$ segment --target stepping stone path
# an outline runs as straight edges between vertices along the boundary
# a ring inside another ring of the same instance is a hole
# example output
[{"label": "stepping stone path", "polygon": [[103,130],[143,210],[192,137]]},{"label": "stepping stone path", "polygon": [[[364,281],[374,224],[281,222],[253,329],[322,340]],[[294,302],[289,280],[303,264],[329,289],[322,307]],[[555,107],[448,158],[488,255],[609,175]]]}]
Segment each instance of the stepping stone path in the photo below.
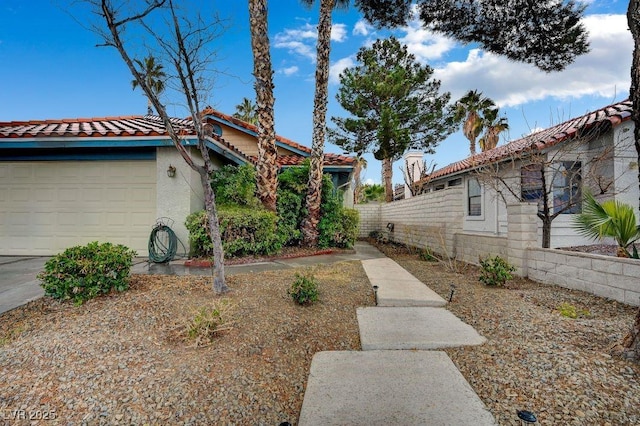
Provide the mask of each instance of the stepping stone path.
[{"label": "stepping stone path", "polygon": [[390,258],[361,260],[372,286],[378,286],[377,293],[378,306],[357,309],[357,314],[363,351],[338,351],[318,352],[313,358],[299,421],[300,426],[330,425],[494,425],[496,421],[445,352],[432,350],[441,348],[483,344],[487,340],[445,308],[447,302]]}]

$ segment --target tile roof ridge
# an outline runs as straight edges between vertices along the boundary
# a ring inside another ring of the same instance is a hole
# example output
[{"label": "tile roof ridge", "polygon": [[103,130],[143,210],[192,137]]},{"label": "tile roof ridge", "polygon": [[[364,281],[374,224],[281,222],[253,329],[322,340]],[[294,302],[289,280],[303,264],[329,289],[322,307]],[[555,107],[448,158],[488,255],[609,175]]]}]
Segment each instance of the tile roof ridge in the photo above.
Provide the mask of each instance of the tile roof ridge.
[{"label": "tile roof ridge", "polygon": [[581,131],[586,130],[600,123],[607,121],[614,125],[631,118],[631,101],[627,99],[585,113],[544,129],[529,134],[489,150],[480,152],[449,164],[433,172],[427,179],[439,178],[472,169],[476,166],[497,162],[503,160],[511,155],[524,152],[529,149],[544,149],[577,136]]},{"label": "tile roof ridge", "polygon": [[59,119],[42,119],[22,120],[0,121],[0,126],[8,126],[15,125],[13,126],[33,125],[56,124],[69,123],[92,122],[115,121],[136,119],[145,118],[141,115],[129,115],[125,116],[116,116],[94,117],[61,118]]}]

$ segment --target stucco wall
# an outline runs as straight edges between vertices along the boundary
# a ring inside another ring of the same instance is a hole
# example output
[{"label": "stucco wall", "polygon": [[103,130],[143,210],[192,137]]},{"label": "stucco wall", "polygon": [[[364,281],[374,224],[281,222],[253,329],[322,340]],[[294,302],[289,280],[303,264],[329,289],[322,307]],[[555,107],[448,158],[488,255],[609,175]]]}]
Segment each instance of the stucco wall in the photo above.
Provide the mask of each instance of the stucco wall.
[{"label": "stucco wall", "polygon": [[623,259],[591,254],[564,251],[552,249],[533,248],[528,250],[528,274],[530,279],[543,283],[558,285],[567,288],[579,290],[635,306],[640,306],[640,261],[632,259]]},{"label": "stucco wall", "polygon": [[[157,195],[156,208],[157,218],[167,217],[175,222],[170,227],[189,251],[189,235],[184,223],[187,216],[193,212],[204,208],[203,190],[199,175],[188,166],[174,147],[159,147],[157,151],[156,163],[157,167]],[[169,164],[176,168],[175,177],[171,178],[166,174]],[[188,148],[189,152],[200,162],[200,157],[195,148]],[[178,249],[180,255],[183,247],[179,245]]]}]

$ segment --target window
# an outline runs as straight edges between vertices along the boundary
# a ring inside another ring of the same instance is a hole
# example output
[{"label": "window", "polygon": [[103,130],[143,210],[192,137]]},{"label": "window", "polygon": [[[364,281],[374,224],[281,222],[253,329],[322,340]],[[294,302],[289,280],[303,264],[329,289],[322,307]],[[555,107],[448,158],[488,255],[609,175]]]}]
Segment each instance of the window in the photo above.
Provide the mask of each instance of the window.
[{"label": "window", "polygon": [[561,214],[572,214],[581,212],[581,162],[577,161],[564,161],[553,164],[553,180],[552,184],[553,196],[553,211],[556,212],[562,210]]},{"label": "window", "polygon": [[458,186],[462,185],[462,179],[460,178],[456,178],[458,179],[449,180],[448,183],[448,187],[451,187]]},{"label": "window", "polygon": [[482,211],[481,204],[481,187],[477,179],[473,178],[468,181],[468,216],[481,216]]},{"label": "window", "polygon": [[[561,214],[581,213],[581,163],[578,161],[564,161],[553,163],[550,168],[552,183],[548,197],[552,200],[552,205],[549,206],[552,213],[562,210]],[[537,201],[539,206],[539,211],[543,211],[543,197],[544,193],[541,164],[530,164],[521,168],[521,197],[523,201]]]}]

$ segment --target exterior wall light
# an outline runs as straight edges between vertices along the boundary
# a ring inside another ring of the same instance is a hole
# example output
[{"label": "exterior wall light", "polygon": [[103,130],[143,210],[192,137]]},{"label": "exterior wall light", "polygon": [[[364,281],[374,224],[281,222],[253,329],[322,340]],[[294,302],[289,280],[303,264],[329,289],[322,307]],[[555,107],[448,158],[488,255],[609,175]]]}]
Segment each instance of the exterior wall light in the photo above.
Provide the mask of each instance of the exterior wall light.
[{"label": "exterior wall light", "polygon": [[167,176],[171,178],[175,177],[176,173],[176,167],[170,164],[167,170]]}]

